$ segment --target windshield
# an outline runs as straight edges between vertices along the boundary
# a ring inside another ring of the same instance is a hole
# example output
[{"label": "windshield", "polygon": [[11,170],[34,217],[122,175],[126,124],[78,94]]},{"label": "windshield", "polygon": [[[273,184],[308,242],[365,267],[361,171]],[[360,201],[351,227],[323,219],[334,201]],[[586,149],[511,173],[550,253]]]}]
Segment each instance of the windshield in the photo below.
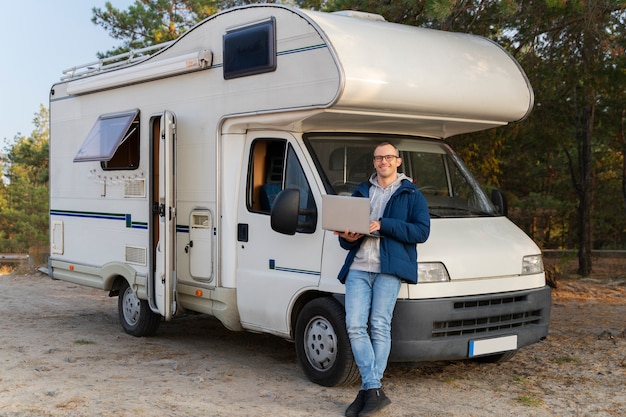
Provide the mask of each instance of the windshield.
[{"label": "windshield", "polygon": [[412,137],[322,134],[312,134],[305,137],[305,142],[314,159],[328,194],[351,195],[361,182],[367,181],[375,171],[372,160],[374,147],[381,142],[391,142],[398,148],[402,163],[399,170],[409,177],[426,198],[429,206],[431,217],[468,217],[497,215],[496,209],[458,156],[442,141]]}]

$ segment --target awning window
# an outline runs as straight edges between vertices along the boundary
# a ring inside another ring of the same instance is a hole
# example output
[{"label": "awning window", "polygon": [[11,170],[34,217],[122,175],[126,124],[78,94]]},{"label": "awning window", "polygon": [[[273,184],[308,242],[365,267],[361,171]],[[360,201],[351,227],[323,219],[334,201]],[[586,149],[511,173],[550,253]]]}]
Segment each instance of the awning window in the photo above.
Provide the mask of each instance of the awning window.
[{"label": "awning window", "polygon": [[138,116],[140,110],[132,110],[134,111],[103,115],[98,118],[74,159],[74,162],[99,161],[110,161],[118,148],[132,135],[137,128],[138,124],[133,122]]}]

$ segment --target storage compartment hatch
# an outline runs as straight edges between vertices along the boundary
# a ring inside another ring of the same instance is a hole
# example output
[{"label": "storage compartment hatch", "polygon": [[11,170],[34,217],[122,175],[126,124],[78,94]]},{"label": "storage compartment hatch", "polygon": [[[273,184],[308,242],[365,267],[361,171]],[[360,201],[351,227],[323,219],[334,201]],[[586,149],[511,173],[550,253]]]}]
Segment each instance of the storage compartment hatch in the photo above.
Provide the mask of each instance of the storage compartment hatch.
[{"label": "storage compartment hatch", "polygon": [[190,218],[190,240],[189,245],[190,275],[195,279],[205,281],[212,281],[212,268],[213,264],[212,259],[212,245],[213,225],[211,212],[208,210],[196,210],[191,213]]}]

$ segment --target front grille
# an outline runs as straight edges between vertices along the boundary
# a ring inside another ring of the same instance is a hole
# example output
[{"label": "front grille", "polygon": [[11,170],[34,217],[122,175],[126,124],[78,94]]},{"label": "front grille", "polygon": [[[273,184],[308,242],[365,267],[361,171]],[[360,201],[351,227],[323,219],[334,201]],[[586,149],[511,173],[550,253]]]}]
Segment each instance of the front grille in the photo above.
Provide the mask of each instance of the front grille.
[{"label": "front grille", "polygon": [[509,310],[516,305],[520,306],[520,303],[526,303],[528,297],[524,296],[516,296],[511,297],[477,300],[455,302],[454,307],[455,311],[462,310],[467,310],[462,312],[464,316],[463,319],[434,322],[432,328],[432,338],[440,338],[466,335],[485,334],[537,324],[541,321],[541,310],[536,310],[518,311],[511,313],[494,314],[494,308],[502,307]]},{"label": "front grille", "polygon": [[454,304],[454,310],[459,309],[479,307],[495,306],[509,304],[518,303],[527,301],[527,295],[521,296],[508,297],[489,299],[468,301],[456,302]]}]

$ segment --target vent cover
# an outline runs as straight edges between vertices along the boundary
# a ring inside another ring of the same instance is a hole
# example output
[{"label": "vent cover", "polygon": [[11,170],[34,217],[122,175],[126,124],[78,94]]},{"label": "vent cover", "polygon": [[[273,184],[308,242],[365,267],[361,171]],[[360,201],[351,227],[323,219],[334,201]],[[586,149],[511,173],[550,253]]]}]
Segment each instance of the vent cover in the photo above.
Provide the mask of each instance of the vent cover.
[{"label": "vent cover", "polygon": [[125,250],[125,258],[126,262],[143,266],[147,266],[147,252],[146,248],[142,247],[132,246],[126,245]]},{"label": "vent cover", "polygon": [[208,212],[206,213],[192,213],[192,227],[201,228],[207,228],[210,226],[209,221],[209,214]]},{"label": "vent cover", "polygon": [[145,178],[139,179],[134,179],[127,181],[125,181],[124,186],[124,197],[137,198],[142,198],[146,196],[145,189]]}]

